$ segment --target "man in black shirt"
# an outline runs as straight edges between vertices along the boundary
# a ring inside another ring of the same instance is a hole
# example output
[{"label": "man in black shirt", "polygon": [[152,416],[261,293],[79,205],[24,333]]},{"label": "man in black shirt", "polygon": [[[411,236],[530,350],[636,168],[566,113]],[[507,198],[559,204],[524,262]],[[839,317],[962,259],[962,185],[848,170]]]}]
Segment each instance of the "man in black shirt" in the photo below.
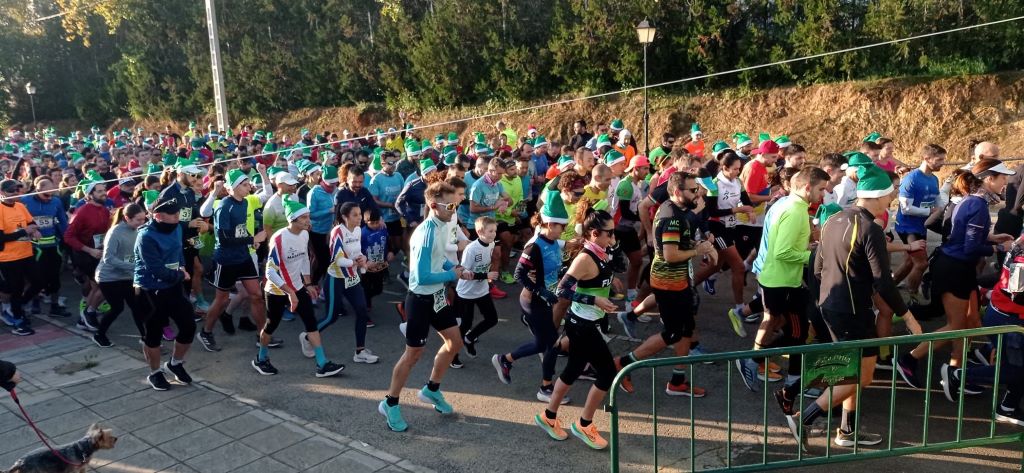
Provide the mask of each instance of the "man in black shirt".
[{"label": "man in black shirt", "polygon": [[568,145],[574,150],[585,146],[594,135],[587,131],[587,125],[586,121],[581,119],[574,122],[573,127],[574,135],[572,136]]},{"label": "man in black shirt", "polygon": [[[882,228],[874,220],[886,212],[895,195],[891,181],[886,173],[876,166],[868,165],[858,170],[857,199],[856,204],[830,217],[821,231],[821,241],[814,260],[814,273],[820,281],[818,302],[824,319],[835,341],[851,341],[877,338],[872,297],[875,292],[897,314],[902,314],[908,328],[913,334],[921,334],[921,327],[907,308],[892,279],[889,257]],[[838,404],[843,403],[842,419],[833,442],[838,446],[875,445],[882,441],[882,436],[855,429],[858,384],[834,386],[830,406],[828,394],[824,394],[798,414],[786,418],[794,437],[801,443],[798,422],[804,423],[804,433],[814,420]],[[878,348],[866,348],[861,351],[860,383],[865,386],[871,383],[878,353]]]}]

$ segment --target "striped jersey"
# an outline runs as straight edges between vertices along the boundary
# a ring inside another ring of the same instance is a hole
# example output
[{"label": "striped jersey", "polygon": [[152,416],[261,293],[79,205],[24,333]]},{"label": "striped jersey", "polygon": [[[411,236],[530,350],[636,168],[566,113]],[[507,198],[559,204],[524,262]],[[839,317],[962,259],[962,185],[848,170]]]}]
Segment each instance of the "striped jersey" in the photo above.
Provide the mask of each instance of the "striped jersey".
[{"label": "striped jersey", "polygon": [[655,216],[655,250],[651,268],[650,281],[651,287],[656,289],[677,291],[689,288],[689,261],[671,262],[666,261],[664,254],[665,245],[675,245],[681,250],[690,250],[694,248],[694,229],[687,215],[690,211],[680,208],[670,200],[665,202],[659,207]]},{"label": "striped jersey", "polygon": [[264,288],[268,293],[275,295],[287,295],[282,288],[287,286],[299,292],[304,286],[302,275],[310,275],[310,264],[308,254],[308,234],[306,230],[302,230],[299,234],[294,234],[286,227],[274,233],[270,240],[269,252],[266,264],[266,282]]}]

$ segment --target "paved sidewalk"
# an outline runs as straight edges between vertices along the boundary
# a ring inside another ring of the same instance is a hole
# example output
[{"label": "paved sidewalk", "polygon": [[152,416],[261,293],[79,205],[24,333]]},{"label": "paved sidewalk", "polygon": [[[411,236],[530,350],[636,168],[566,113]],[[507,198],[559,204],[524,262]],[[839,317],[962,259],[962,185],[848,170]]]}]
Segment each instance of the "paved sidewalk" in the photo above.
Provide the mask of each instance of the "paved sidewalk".
[{"label": "paved sidewalk", "polygon": [[[174,385],[170,391],[156,392],[144,381],[149,369],[131,347],[97,348],[76,329],[62,328],[64,320],[51,324],[39,319],[35,325],[38,335],[30,337],[0,336],[0,357],[17,363],[25,379],[17,389],[23,405],[40,429],[58,444],[78,440],[93,421],[112,428],[119,439],[116,449],[97,452],[89,466],[100,472],[185,472],[216,473],[239,472],[422,472],[431,471],[290,414],[261,408],[257,403],[199,379],[192,386]],[[22,455],[42,445],[18,414],[18,407],[4,395],[0,410],[0,469],[6,468]]]}]

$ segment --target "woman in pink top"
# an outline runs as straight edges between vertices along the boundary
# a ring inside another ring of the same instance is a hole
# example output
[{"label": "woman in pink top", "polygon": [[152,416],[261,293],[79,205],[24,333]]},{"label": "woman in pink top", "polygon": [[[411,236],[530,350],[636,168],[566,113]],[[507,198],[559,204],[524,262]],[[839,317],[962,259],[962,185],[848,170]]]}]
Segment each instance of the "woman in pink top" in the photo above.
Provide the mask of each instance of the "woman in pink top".
[{"label": "woman in pink top", "polygon": [[880,168],[888,172],[895,172],[900,174],[909,170],[908,166],[898,160],[894,156],[894,142],[888,138],[879,138],[877,142],[881,147],[878,157],[874,162]]}]

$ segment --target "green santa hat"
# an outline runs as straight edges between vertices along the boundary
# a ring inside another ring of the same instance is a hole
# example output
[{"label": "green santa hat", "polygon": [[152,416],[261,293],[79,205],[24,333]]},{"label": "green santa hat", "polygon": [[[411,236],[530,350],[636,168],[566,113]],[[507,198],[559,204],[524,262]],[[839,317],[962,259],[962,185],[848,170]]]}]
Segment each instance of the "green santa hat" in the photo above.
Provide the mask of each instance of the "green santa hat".
[{"label": "green santa hat", "polygon": [[862,140],[864,141],[862,142],[868,142],[877,143],[878,140],[882,138],[881,134],[877,132],[872,132]]},{"label": "green santa hat", "polygon": [[82,191],[83,195],[87,195],[91,194],[94,189],[97,185],[102,183],[103,179],[97,175],[98,178],[92,178],[95,176],[90,176],[85,179],[79,183],[79,186]]},{"label": "green santa hat", "polygon": [[228,171],[226,175],[226,186],[229,188],[234,188],[246,181],[249,180],[249,176],[240,169],[233,169]]},{"label": "green santa hat", "polygon": [[437,170],[436,164],[430,158],[426,158],[420,160],[418,164],[420,171],[421,176],[425,176],[428,174]]},{"label": "green santa hat", "polygon": [[773,139],[780,148],[785,148],[792,145],[791,141],[787,135],[781,135]]},{"label": "green santa hat", "polygon": [[604,156],[605,164],[610,167],[612,166],[626,161],[625,156],[620,152],[614,149],[610,149],[612,150],[607,151]]},{"label": "green santa hat", "polygon": [[863,153],[855,151],[849,151],[843,154],[847,159],[847,163],[841,165],[841,170],[845,170],[849,168],[858,167],[873,166],[874,164],[870,157]]},{"label": "green santa hat", "polygon": [[622,120],[617,118],[611,121],[610,125],[610,129],[613,131],[619,131],[625,128]]},{"label": "green santa hat", "polygon": [[203,173],[203,169],[199,166],[197,160],[190,156],[190,158],[179,159],[176,164],[176,168],[178,172],[183,172],[189,174],[195,175]]},{"label": "green santa hat", "polygon": [[603,134],[598,136],[595,143],[596,149],[600,149],[604,146],[612,146],[611,140],[608,134]]},{"label": "green santa hat", "polygon": [[719,155],[726,151],[732,149],[728,145],[724,140],[719,140],[713,144],[712,148],[712,156],[717,159]]},{"label": "green santa hat", "polygon": [[421,141],[421,150],[426,150],[432,148],[432,144],[430,140],[429,139],[425,139]]},{"label": "green santa hat", "polygon": [[557,189],[547,189],[544,204],[540,211],[542,223],[554,223],[567,224],[569,220],[569,216],[560,193]]},{"label": "green santa hat", "polygon": [[437,143],[439,143],[443,145],[445,140],[445,136],[443,133],[439,133],[435,135],[434,140]]},{"label": "green santa hat", "polygon": [[321,166],[307,159],[302,159],[295,164],[301,175],[307,176],[315,172],[322,171]]},{"label": "green santa hat", "polygon": [[736,147],[739,148],[750,145],[753,145],[753,142],[749,136],[742,132],[738,132],[733,135],[733,139]]},{"label": "green santa hat", "polygon": [[696,135],[699,134],[703,134],[698,123],[694,122],[691,126],[690,133],[691,137],[695,140],[696,140]]},{"label": "green santa hat", "polygon": [[419,156],[422,152],[421,144],[415,139],[410,138],[405,140],[405,149],[407,156],[414,157]]},{"label": "green santa hat", "polygon": [[819,207],[813,219],[813,224],[819,226],[823,226],[828,219],[835,214],[843,210],[838,204],[834,203],[823,204]]},{"label": "green santa hat", "polygon": [[146,169],[146,174],[149,175],[156,174],[160,174],[163,169],[163,165],[156,163],[148,163]]},{"label": "green santa hat", "polygon": [[445,141],[450,145],[453,145],[458,143],[458,136],[456,132],[449,132]]},{"label": "green santa hat", "polygon": [[252,141],[257,142],[255,141],[263,142],[265,139],[265,135],[263,131],[256,131],[253,136]]},{"label": "green santa hat", "polygon": [[479,131],[474,133],[474,144],[477,145],[485,145],[487,144],[486,137],[484,133]]},{"label": "green santa hat", "polygon": [[145,208],[151,210],[152,206],[156,201],[159,198],[160,192],[156,190],[144,190],[142,192]]},{"label": "green santa hat", "polygon": [[486,144],[480,144],[478,143],[474,145],[474,149],[475,153],[478,157],[483,156],[489,156],[494,154],[494,150]]},{"label": "green santa hat", "polygon": [[886,172],[877,166],[873,165],[860,166],[857,172],[858,179],[857,186],[857,198],[877,198],[886,196],[892,194],[894,190],[891,179]]},{"label": "green santa hat", "polygon": [[562,155],[557,162],[557,168],[563,172],[573,167],[575,163],[572,155]]},{"label": "green santa hat", "polygon": [[273,166],[271,166],[267,168],[267,174],[270,179],[273,180],[275,175],[281,172],[288,172],[286,168],[279,167]]},{"label": "green santa hat", "polygon": [[443,148],[442,153],[443,163],[447,166],[451,166],[455,165],[457,158],[458,154],[457,149],[453,146],[450,145]]},{"label": "green santa hat", "polygon": [[282,199],[282,205],[284,208],[286,219],[291,223],[303,215],[309,214],[309,209],[303,204],[295,200],[286,197]]},{"label": "green santa hat", "polygon": [[322,167],[323,173],[322,179],[329,184],[335,184],[339,182],[338,170],[337,166],[327,165]]},{"label": "green santa hat", "polygon": [[771,137],[769,133],[764,132],[760,132],[758,135],[758,139],[759,143],[765,142],[767,141],[771,141]]},{"label": "green santa hat", "polygon": [[277,145],[274,143],[268,142],[263,146],[262,151],[262,153],[267,155],[275,153],[277,150]]},{"label": "green santa hat", "polygon": [[536,148],[540,148],[540,147],[549,145],[548,141],[546,139],[543,135],[538,135],[534,140],[533,146]]},{"label": "green santa hat", "polygon": [[188,129],[190,130],[195,129],[197,125],[196,121],[189,121],[188,125]]}]

